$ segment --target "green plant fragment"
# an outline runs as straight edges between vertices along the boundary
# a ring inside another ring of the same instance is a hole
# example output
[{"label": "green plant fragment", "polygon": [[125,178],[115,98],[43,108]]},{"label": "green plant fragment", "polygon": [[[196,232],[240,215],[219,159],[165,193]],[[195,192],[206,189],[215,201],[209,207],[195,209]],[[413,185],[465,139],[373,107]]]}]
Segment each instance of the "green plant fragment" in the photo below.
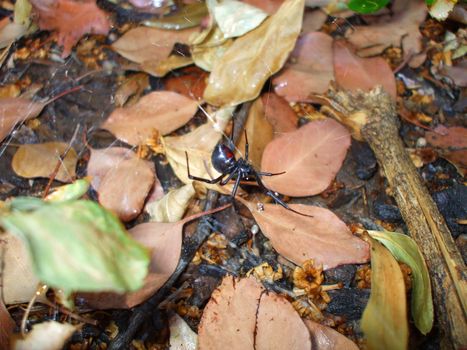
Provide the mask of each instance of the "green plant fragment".
[{"label": "green plant fragment", "polygon": [[35,198],[16,198],[10,204],[10,213],[0,217],[0,225],[9,232],[23,239],[30,254],[35,273],[42,282],[56,288],[60,288],[66,293],[73,291],[113,291],[120,292],[137,290],[143,285],[143,281],[148,271],[149,253],[145,248],[131,238],[115,215],[94,202],[86,200],[81,200],[62,202],[40,202]]},{"label": "green plant fragment", "polygon": [[347,5],[349,9],[355,12],[363,14],[368,14],[373,13],[381,9],[386,6],[389,2],[389,0],[350,0]]},{"label": "green plant fragment", "polygon": [[80,179],[71,184],[61,186],[55,189],[55,191],[48,195],[46,198],[47,201],[56,202],[63,202],[78,199],[84,195],[88,191],[90,184],[89,180],[85,178],[86,179]]},{"label": "green plant fragment", "polygon": [[368,231],[371,237],[381,242],[391,253],[396,259],[408,265],[412,269],[413,283],[411,302],[411,312],[416,326],[424,336],[431,331],[433,324],[433,306],[430,279],[427,267],[416,243],[409,236],[395,232],[383,231]]}]

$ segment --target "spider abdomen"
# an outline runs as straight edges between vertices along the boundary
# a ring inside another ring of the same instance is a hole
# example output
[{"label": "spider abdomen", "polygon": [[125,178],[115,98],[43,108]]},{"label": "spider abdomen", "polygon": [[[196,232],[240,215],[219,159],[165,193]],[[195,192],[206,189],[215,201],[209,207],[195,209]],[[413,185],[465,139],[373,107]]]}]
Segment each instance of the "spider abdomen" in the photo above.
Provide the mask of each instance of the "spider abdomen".
[{"label": "spider abdomen", "polygon": [[229,147],[222,143],[218,143],[215,147],[212,154],[211,160],[212,166],[213,164],[214,169],[221,173],[227,173],[236,166],[236,162],[235,156],[233,152]]}]

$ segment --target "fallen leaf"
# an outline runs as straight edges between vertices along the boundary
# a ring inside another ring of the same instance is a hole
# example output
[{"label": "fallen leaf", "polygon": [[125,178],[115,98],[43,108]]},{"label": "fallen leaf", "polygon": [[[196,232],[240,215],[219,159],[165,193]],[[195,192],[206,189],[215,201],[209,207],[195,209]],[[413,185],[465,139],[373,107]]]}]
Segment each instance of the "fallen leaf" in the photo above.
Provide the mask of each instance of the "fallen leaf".
[{"label": "fallen leaf", "polygon": [[29,119],[34,118],[39,115],[39,114],[47,103],[48,102],[34,102],[28,99],[19,97],[20,98],[4,98],[0,99],[0,142],[11,133],[17,124]]},{"label": "fallen leaf", "polygon": [[371,237],[377,240],[385,246],[397,260],[406,264],[412,269],[413,286],[411,296],[411,311],[417,328],[425,335],[431,331],[433,324],[433,304],[431,291],[430,276],[424,259],[416,243],[409,236],[395,232],[383,231],[368,231]]},{"label": "fallen leaf", "polygon": [[156,61],[152,60],[150,61],[146,61],[141,64],[141,69],[146,72],[156,77],[163,77],[171,71],[180,68],[193,64],[193,59],[190,57],[181,56],[177,55],[172,55],[167,58],[160,61]]},{"label": "fallen leaf", "polygon": [[63,202],[78,199],[85,195],[88,190],[90,186],[89,178],[84,178],[75,181],[71,184],[61,186],[53,189],[53,192],[49,193],[44,199],[46,201],[59,202]]},{"label": "fallen leaf", "polygon": [[195,100],[201,100],[206,86],[206,82],[208,75],[207,73],[199,68],[194,66],[195,67],[189,67],[181,71],[182,74],[180,76],[172,77],[168,77],[165,82],[165,90],[173,91]]},{"label": "fallen leaf", "polygon": [[61,350],[67,341],[80,326],[78,326],[66,323],[61,323],[54,321],[46,321],[46,322],[35,324],[30,332],[26,334],[25,338],[23,339],[19,336],[13,340],[13,349],[16,350]]},{"label": "fallen leaf", "polygon": [[350,135],[346,128],[332,119],[311,122],[295,131],[284,134],[276,138],[268,144],[263,154],[261,170],[267,172],[276,173],[285,172],[284,174],[268,177],[263,177],[264,182],[268,188],[285,195],[298,197],[314,195],[323,191],[327,188],[339,170],[345,158],[347,150],[350,145]]},{"label": "fallen leaf", "polygon": [[302,29],[302,33],[306,33],[318,31],[323,25],[326,21],[328,17],[327,13],[326,12],[319,9],[317,9],[312,11],[308,10],[305,11],[303,20]]},{"label": "fallen leaf", "polygon": [[3,300],[0,300],[0,343],[4,349],[11,349],[10,344],[10,338],[16,326],[16,324],[4,304]]},{"label": "fallen leaf", "polygon": [[375,240],[369,238],[371,245],[371,291],[370,298],[362,316],[361,327],[366,339],[369,349],[381,349],[402,350],[408,348],[408,337],[409,335],[407,317],[406,294],[403,276],[398,263],[387,249]]},{"label": "fallen leaf", "polygon": [[211,73],[203,98],[212,105],[221,106],[234,106],[246,101],[255,99],[259,94],[264,84],[268,78],[282,67],[293,48],[301,28],[304,5],[304,0],[286,0],[278,11],[261,24],[258,28],[237,39],[216,63]]},{"label": "fallen leaf", "polygon": [[323,93],[327,91],[330,81],[334,79],[334,71],[332,63],[333,56],[332,37],[322,32],[313,32],[305,34],[298,39],[295,47],[289,59],[292,63],[283,70],[272,80],[274,87],[276,93],[291,102],[308,101],[310,93]]},{"label": "fallen leaf", "polygon": [[401,6],[395,9],[394,17],[388,22],[386,17],[369,26],[353,26],[347,31],[346,36],[351,43],[357,47],[357,54],[361,57],[375,56],[383,52],[387,47],[402,47],[405,60],[410,58],[409,64],[412,68],[417,67],[423,63],[425,55],[421,57],[416,56],[410,59],[413,55],[420,53],[423,49],[421,40],[422,36],[418,28],[427,16],[427,8],[424,2],[413,0],[403,2],[400,1]]},{"label": "fallen leaf", "polygon": [[458,149],[467,148],[467,128],[461,127],[450,127],[446,128],[444,134],[441,134],[435,131],[433,132],[429,131],[425,133],[425,137],[428,142],[434,146],[445,149]]},{"label": "fallen leaf", "polygon": [[183,6],[178,5],[177,11],[172,15],[160,17],[161,16],[156,16],[148,20],[142,22],[143,25],[150,27],[155,27],[163,29],[172,30],[182,30],[186,28],[191,28],[199,25],[202,21],[208,14],[207,8],[205,2],[201,2],[197,1],[189,3],[185,0]]},{"label": "fallen leaf", "polygon": [[453,9],[456,4],[457,1],[437,0],[435,0],[433,4],[430,7],[430,12],[429,10],[430,15],[439,21],[443,21],[447,19],[450,13]]},{"label": "fallen leaf", "polygon": [[134,145],[145,144],[152,137],[155,130],[159,131],[163,136],[177,129],[187,123],[194,115],[198,107],[198,102],[171,91],[154,91],[144,96],[133,106],[115,109],[101,127],[108,130],[112,133],[119,139],[129,144]]},{"label": "fallen leaf", "polygon": [[300,215],[275,204],[262,204],[264,210],[258,211],[254,203],[241,200],[250,210],[264,235],[269,238],[275,250],[284,257],[297,265],[302,265],[306,260],[313,259],[316,265],[322,265],[325,270],[345,264],[367,263],[369,256],[368,244],[352,234],[345,224],[334,214],[328,209],[312,206],[296,204],[289,204],[290,208],[312,217]]},{"label": "fallen leaf", "polygon": [[280,7],[283,4],[284,0],[243,0],[243,2],[256,7],[271,15],[275,13]]},{"label": "fallen leaf", "polygon": [[305,319],[304,322],[310,332],[312,347],[313,350],[359,350],[358,346],[349,339],[340,333],[333,329],[329,327],[324,326],[311,320]]},{"label": "fallen leaf", "polygon": [[266,118],[272,126],[274,131],[274,136],[276,137],[283,133],[291,132],[297,129],[298,118],[295,112],[291,107],[287,101],[283,98],[279,96],[274,93],[266,93],[262,95],[262,99]]},{"label": "fallen leaf", "polygon": [[100,204],[112,211],[125,222],[137,217],[143,208],[145,200],[154,184],[156,177],[153,163],[138,158],[134,152],[128,149],[117,147],[110,148],[99,150],[92,149],[90,158],[88,163],[87,174],[92,178],[91,183],[94,189],[97,191]]},{"label": "fallen leaf", "polygon": [[200,350],[224,348],[225,344],[229,344],[229,349],[249,350],[284,349],[311,349],[310,337],[307,329],[298,314],[289,302],[272,292],[266,293],[266,291],[253,277],[236,280],[230,276],[226,276],[219,287],[213,293],[210,300],[204,310],[198,329],[198,342]]},{"label": "fallen leaf", "polygon": [[182,30],[167,30],[155,28],[142,27],[138,27],[128,31],[120,38],[112,44],[112,48],[121,55],[131,61],[138,63],[157,61],[161,61],[168,58],[173,49],[174,43],[188,44],[188,40],[191,35],[200,29],[194,28]]},{"label": "fallen leaf", "polygon": [[115,106],[120,107],[124,105],[131,98],[139,98],[147,87],[149,86],[149,78],[147,74],[141,73],[136,73],[125,79],[121,85],[120,85],[115,93],[114,98],[115,102]]},{"label": "fallen leaf", "polygon": [[175,313],[170,317],[169,322],[170,337],[169,342],[170,346],[169,349],[174,350],[197,350],[197,340],[198,336],[182,318],[177,314]]},{"label": "fallen leaf", "polygon": [[67,57],[70,53],[72,48],[84,34],[98,34],[107,35],[110,29],[110,23],[107,18],[107,14],[96,6],[95,0],[87,0],[79,2],[71,0],[53,0],[49,1],[37,0],[30,0],[38,19],[38,24],[41,30],[54,30],[58,32],[58,44],[63,46],[62,57]]},{"label": "fallen leaf", "polygon": [[[77,154],[73,148],[69,148],[69,144],[61,142],[48,142],[40,144],[26,144],[19,147],[12,160],[12,167],[15,173],[21,177],[30,178],[43,177],[47,178],[51,176],[58,164],[61,165],[55,177],[56,180],[63,182],[72,182],[76,175],[75,170],[78,158]],[[62,161],[61,157],[67,149],[70,149]]]},{"label": "fallen leaf", "polygon": [[10,21],[8,17],[5,17],[4,20],[8,21],[6,25],[0,28],[0,50],[8,46],[12,43],[17,39],[23,36],[27,31],[27,26],[17,23]]},{"label": "fallen leaf", "polygon": [[[273,139],[273,128],[266,118],[264,109],[262,99],[258,97],[253,103],[249,111],[248,118],[245,125],[245,130],[247,135],[249,146],[249,161],[255,168],[259,169],[261,166],[261,160],[263,152],[268,143]],[[245,137],[245,133],[242,133],[237,144],[237,149],[244,151],[246,142]]]},{"label": "fallen leaf", "polygon": [[180,220],[185,212],[195,193],[194,188],[192,184],[187,184],[177,189],[169,191],[164,197],[159,200],[147,204],[145,209],[149,213],[150,221],[157,222],[175,222]]},{"label": "fallen leaf", "polygon": [[347,90],[355,90],[359,89],[365,91],[369,91],[378,85],[382,85],[385,91],[391,95],[395,101],[397,97],[396,84],[394,74],[386,61],[382,57],[365,58],[361,58],[355,55],[347,45],[341,41],[334,42],[334,68],[336,81],[339,86]]},{"label": "fallen leaf", "polygon": [[442,154],[442,157],[449,161],[449,162],[455,166],[457,170],[462,176],[466,176],[467,174],[467,150],[453,150],[455,151],[450,151]]}]

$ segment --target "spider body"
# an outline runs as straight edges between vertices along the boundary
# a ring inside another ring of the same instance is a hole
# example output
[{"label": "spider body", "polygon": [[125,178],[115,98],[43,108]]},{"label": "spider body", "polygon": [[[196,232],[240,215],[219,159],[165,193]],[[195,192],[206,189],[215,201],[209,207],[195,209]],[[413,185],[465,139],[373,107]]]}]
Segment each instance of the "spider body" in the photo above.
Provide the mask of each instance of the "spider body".
[{"label": "spider body", "polygon": [[237,163],[235,156],[232,150],[226,145],[222,143],[218,143],[215,147],[212,154],[211,159],[211,164],[213,165],[214,169],[221,173],[225,173],[229,172],[234,169]]}]

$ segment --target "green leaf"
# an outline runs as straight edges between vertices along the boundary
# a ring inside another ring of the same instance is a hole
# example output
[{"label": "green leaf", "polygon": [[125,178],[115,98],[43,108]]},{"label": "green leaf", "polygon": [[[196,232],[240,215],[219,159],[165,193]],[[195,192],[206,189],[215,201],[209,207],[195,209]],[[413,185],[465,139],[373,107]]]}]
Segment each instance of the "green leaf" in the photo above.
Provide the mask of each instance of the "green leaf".
[{"label": "green leaf", "polygon": [[389,2],[389,0],[350,0],[347,5],[349,9],[355,12],[363,14],[367,14],[376,12],[386,6]]},{"label": "green leaf", "polygon": [[61,202],[73,200],[78,199],[84,195],[88,191],[90,184],[88,179],[78,179],[74,183],[67,185],[61,186],[55,189],[55,191],[47,196],[46,199],[47,201],[56,202]]},{"label": "green leaf", "polygon": [[[14,211],[0,218],[0,223],[7,231],[22,238],[29,251],[35,272],[41,281],[53,287],[62,289],[66,292],[75,291],[113,291],[120,292],[137,290],[141,287],[148,270],[149,258],[148,251],[129,236],[121,223],[113,214],[94,202],[85,200],[61,202],[43,202],[39,205],[38,200],[28,201],[23,198],[12,200],[11,208],[27,208],[31,211]],[[30,203],[29,207],[24,205],[18,206],[17,204]]]},{"label": "green leaf", "polygon": [[392,254],[396,259],[408,265],[412,269],[413,283],[411,306],[412,315],[416,326],[422,334],[427,334],[432,329],[433,323],[433,306],[430,279],[426,265],[417,245],[409,236],[395,232],[383,231],[368,231],[371,236],[381,242]]},{"label": "green leaf", "polygon": [[430,6],[437,0],[425,0],[425,3],[429,6]]}]

